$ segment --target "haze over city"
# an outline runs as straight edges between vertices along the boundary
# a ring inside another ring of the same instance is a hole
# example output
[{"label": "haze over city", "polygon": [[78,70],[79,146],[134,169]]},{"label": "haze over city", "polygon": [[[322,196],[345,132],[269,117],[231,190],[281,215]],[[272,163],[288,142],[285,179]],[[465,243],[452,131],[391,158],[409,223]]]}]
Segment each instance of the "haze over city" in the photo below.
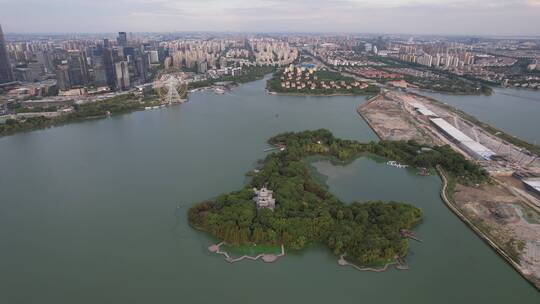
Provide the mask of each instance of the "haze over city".
[{"label": "haze over city", "polygon": [[351,32],[466,35],[506,35],[535,36],[540,35],[540,0],[496,0],[492,1],[478,0],[467,1],[459,0],[417,0],[413,1],[397,0],[233,0],[226,1],[210,0],[122,0],[114,1],[52,0],[48,1],[32,0],[13,1],[1,0],[0,20],[4,25],[4,32],[27,33],[78,32],[91,33],[123,30],[136,32],[208,31],[307,32]]}]

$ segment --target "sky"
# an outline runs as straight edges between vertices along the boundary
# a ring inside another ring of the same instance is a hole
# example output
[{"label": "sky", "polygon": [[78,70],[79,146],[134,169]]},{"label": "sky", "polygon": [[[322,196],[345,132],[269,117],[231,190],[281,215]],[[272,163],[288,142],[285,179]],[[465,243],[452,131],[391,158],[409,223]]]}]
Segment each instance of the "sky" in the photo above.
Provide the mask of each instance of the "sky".
[{"label": "sky", "polygon": [[121,31],[134,32],[232,31],[243,32],[326,32],[465,35],[501,35],[540,36],[540,0],[267,0],[0,0],[0,23],[6,33],[40,33],[53,32],[108,33]]}]

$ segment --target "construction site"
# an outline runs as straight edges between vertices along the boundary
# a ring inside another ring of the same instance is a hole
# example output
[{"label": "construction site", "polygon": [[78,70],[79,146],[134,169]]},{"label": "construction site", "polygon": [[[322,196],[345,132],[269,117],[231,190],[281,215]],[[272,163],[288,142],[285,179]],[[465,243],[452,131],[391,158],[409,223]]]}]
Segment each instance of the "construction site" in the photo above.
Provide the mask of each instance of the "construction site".
[{"label": "construction site", "polygon": [[465,185],[456,180],[448,181],[442,178],[452,186],[444,187],[446,192],[443,196],[453,211],[486,240],[525,277],[538,288],[540,283],[540,160],[536,154],[502,138],[502,133],[484,129],[470,120],[458,110],[431,98],[401,91],[384,90],[381,94],[377,95],[358,107],[358,112],[382,140],[412,140],[429,145],[448,145],[468,159],[482,166],[491,176],[490,182],[479,185]]}]

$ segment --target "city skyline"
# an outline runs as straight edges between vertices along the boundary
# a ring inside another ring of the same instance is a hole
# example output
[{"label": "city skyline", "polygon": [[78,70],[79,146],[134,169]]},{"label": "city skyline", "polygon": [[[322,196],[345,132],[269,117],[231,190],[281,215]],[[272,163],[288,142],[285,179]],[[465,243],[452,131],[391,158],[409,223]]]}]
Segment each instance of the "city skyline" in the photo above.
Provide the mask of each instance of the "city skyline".
[{"label": "city skyline", "polygon": [[[177,32],[194,31],[221,32],[225,31],[240,32],[248,30],[252,32],[330,32],[435,35],[540,36],[540,0],[498,0],[487,3],[477,0],[470,1],[452,0],[435,1],[421,0],[412,1],[392,0],[381,1],[367,0],[342,0],[320,1],[292,0],[220,1],[214,0],[200,1],[188,0],[182,1],[160,0],[121,0],[113,2],[52,0],[45,3],[35,0],[11,1],[1,0],[0,19],[6,33],[100,33],[124,30],[131,32]],[[321,20],[330,20],[333,22],[321,22]]]}]

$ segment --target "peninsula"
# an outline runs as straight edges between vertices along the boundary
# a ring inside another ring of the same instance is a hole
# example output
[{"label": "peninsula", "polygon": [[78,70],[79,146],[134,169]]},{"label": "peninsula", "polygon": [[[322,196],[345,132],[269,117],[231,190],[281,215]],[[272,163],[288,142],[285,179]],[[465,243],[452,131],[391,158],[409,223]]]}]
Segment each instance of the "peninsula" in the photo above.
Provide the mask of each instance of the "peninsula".
[{"label": "peninsula", "polygon": [[331,71],[325,68],[321,69],[314,66],[290,65],[290,66],[276,72],[273,76],[267,83],[267,88],[269,92],[277,94],[302,95],[320,95],[324,96],[337,95],[363,95],[376,94],[380,91],[377,86],[360,81],[348,76],[345,76],[338,72]]}]

